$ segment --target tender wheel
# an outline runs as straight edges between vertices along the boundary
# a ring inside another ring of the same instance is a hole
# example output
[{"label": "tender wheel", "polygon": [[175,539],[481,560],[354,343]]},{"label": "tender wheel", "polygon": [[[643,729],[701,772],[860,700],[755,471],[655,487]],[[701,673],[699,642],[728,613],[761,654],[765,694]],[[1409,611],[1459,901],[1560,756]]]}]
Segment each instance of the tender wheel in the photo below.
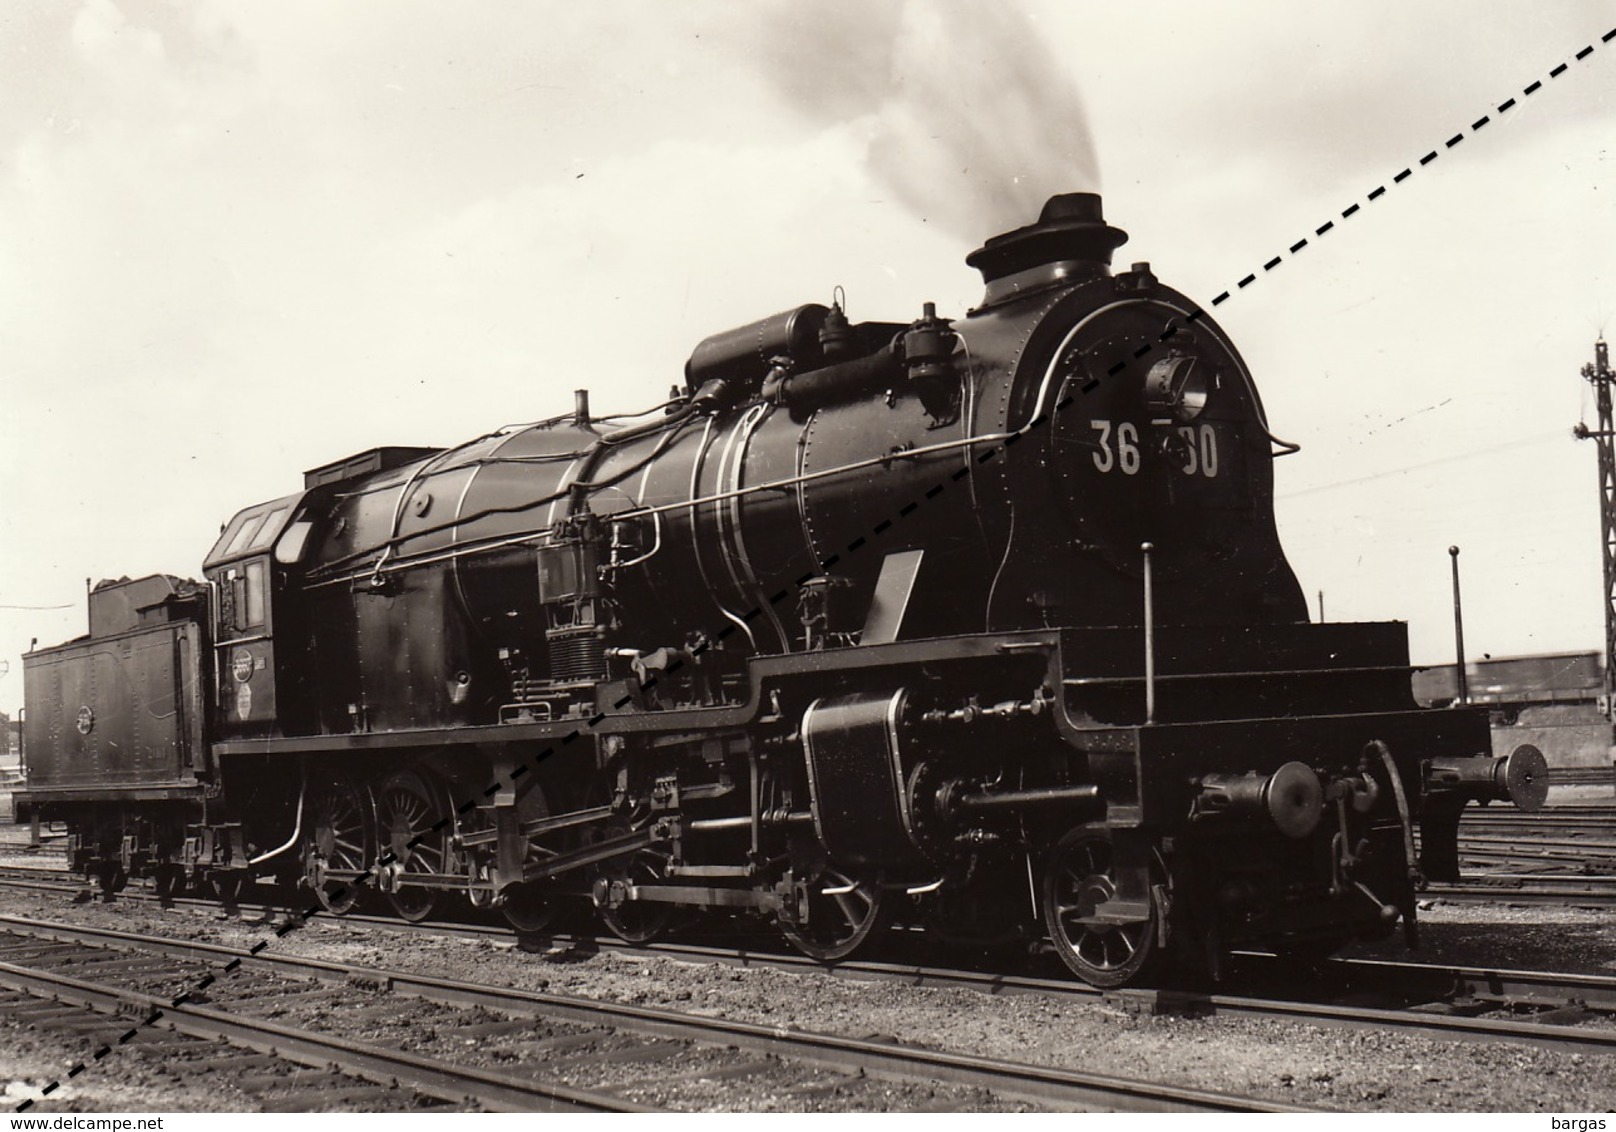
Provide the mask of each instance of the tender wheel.
[{"label": "tender wheel", "polygon": [[129,878],[127,871],[117,864],[107,864],[97,870],[96,880],[104,901],[110,902],[116,894],[122,892],[127,886]]},{"label": "tender wheel", "polygon": [[388,901],[399,916],[416,923],[429,917],[437,905],[440,890],[408,884],[411,875],[444,874],[448,856],[449,825],[434,833],[432,826],[448,814],[447,801],[438,780],[425,773],[411,770],[395,773],[384,782],[377,801],[377,825],[383,848],[392,852],[395,865],[403,871],[401,888],[386,893]]},{"label": "tender wheel", "polygon": [[160,903],[166,906],[172,903],[175,897],[184,888],[185,880],[182,866],[164,863],[158,865],[153,875],[153,891]]},{"label": "tender wheel", "polygon": [[338,915],[351,911],[366,885],[360,878],[326,878],[316,882],[316,858],[329,870],[365,872],[377,855],[374,808],[368,791],[344,775],[335,775],[315,787],[309,798],[309,829],[305,876],[319,903],[327,912]]},{"label": "tender wheel", "polygon": [[[651,942],[666,932],[676,909],[673,904],[645,901],[627,901],[614,908],[603,904],[598,908],[601,918],[609,930],[625,942],[636,944]],[[602,874],[605,881],[621,881],[641,885],[655,885],[665,877],[666,858],[656,850],[647,848],[626,857],[606,862]]]},{"label": "tender wheel", "polygon": [[883,937],[896,909],[887,892],[872,880],[859,879],[838,867],[827,864],[808,882],[808,915],[806,924],[780,920],[780,929],[794,947],[819,962],[833,962],[845,959]]},{"label": "tender wheel", "polygon": [[246,876],[244,870],[228,869],[211,873],[210,884],[218,900],[227,908],[233,909],[237,906],[246,888]]},{"label": "tender wheel", "polygon": [[1054,847],[1044,874],[1042,892],[1047,928],[1059,956],[1078,977],[1097,987],[1114,988],[1138,981],[1157,961],[1161,910],[1153,891],[1147,920],[1118,924],[1094,921],[1095,910],[1116,893],[1115,852],[1110,838],[1088,830],[1072,830]]}]

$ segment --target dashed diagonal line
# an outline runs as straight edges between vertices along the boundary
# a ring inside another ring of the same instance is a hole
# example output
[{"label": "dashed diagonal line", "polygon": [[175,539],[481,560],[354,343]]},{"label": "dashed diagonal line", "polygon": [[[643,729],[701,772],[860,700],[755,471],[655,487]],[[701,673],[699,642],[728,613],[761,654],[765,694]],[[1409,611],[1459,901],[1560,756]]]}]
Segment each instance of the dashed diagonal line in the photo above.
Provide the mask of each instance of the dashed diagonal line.
[{"label": "dashed diagonal line", "polygon": [[[1400,185],[1417,172],[1506,114],[1545,87],[1545,79],[1536,79],[1521,89],[1519,96],[1512,96],[1497,105],[1493,113],[1483,115],[1467,127],[1455,133],[1444,142],[1392,176],[1389,183],[1393,187]],[[1289,246],[1286,252],[1272,257],[1262,265],[1260,272],[1265,274],[1279,267],[1287,257],[1295,257],[1312,242],[1321,239],[1336,228],[1338,221],[1331,219],[1314,229],[1311,237],[1304,237]],[[1388,183],[1382,183],[1369,191],[1361,201],[1354,201],[1339,213],[1339,220],[1343,222],[1358,214],[1364,206],[1380,200],[1388,191]],[[1551,82],[1566,73],[1572,65],[1586,60],[1595,50],[1596,44],[1588,44],[1574,54],[1571,62],[1561,62],[1547,72],[1547,80]],[[1216,307],[1253,283],[1260,275],[1253,271],[1241,278],[1231,290],[1225,290],[1212,299],[1211,305]],[[1600,44],[1607,44],[1616,38],[1616,28],[1601,35]]]}]

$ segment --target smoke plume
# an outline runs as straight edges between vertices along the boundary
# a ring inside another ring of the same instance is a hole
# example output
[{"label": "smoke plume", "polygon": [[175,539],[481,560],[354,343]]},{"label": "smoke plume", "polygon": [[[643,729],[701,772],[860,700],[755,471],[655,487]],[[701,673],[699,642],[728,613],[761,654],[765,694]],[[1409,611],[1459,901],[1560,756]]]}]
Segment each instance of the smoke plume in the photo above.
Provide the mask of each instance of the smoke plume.
[{"label": "smoke plume", "polygon": [[964,0],[912,0],[886,5],[860,0],[833,3],[760,5],[764,22],[755,56],[764,76],[793,106],[828,125],[842,125],[865,137],[871,173],[916,215],[968,242],[1033,222],[1047,197],[1057,192],[1098,191],[1098,165],[1087,119],[1068,65],[1059,60],[1031,21],[1013,6]]}]

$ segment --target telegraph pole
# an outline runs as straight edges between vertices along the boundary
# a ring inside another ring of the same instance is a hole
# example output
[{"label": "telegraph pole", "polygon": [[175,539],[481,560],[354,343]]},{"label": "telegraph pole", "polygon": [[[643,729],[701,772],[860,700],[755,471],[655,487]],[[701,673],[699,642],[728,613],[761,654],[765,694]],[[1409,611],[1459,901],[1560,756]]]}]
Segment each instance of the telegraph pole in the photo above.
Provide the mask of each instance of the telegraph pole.
[{"label": "telegraph pole", "polygon": [[1616,624],[1616,424],[1613,420],[1612,403],[1612,383],[1616,378],[1610,368],[1607,344],[1602,337],[1595,343],[1595,361],[1581,369],[1582,376],[1594,387],[1598,416],[1598,428],[1593,432],[1581,423],[1573,431],[1578,439],[1596,439],[1600,485],[1603,585],[1603,608],[1605,628],[1604,701],[1607,721],[1616,720]]}]

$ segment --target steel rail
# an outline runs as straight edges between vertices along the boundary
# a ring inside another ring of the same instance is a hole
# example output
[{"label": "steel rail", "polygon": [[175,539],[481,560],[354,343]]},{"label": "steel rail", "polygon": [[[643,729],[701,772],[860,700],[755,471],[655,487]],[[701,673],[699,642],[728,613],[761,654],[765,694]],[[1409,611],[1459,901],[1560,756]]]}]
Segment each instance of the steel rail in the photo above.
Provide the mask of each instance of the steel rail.
[{"label": "steel rail", "polygon": [[1574,874],[1561,877],[1545,877],[1526,886],[1498,884],[1432,885],[1421,895],[1456,903],[1476,904],[1480,903],[1600,909],[1616,906],[1616,890],[1607,885],[1585,885]]},{"label": "steel rail", "polygon": [[1592,887],[1616,887],[1616,874],[1584,874],[1565,872],[1499,872],[1475,873],[1461,882],[1461,887],[1475,887],[1479,888],[1526,884],[1569,882]]},{"label": "steel rail", "polygon": [[[1420,892],[1421,897],[1460,903],[1529,904],[1539,906],[1606,907],[1616,904],[1616,875],[1558,872],[1554,873],[1474,873],[1458,884],[1432,884]],[[93,882],[67,870],[0,865],[0,887],[46,892],[78,892],[95,887]],[[521,935],[508,925],[460,924],[436,920],[413,924],[393,916],[350,912],[329,919],[400,930],[424,930],[509,938]],[[235,907],[243,913],[268,914],[287,911],[288,903],[237,900]],[[169,906],[219,909],[222,905],[217,898],[176,896],[168,899]],[[161,898],[132,881],[129,888],[117,894],[116,898],[161,903]],[[605,936],[598,941],[606,946],[622,947],[622,942]],[[803,958],[802,966],[818,966],[816,962]]]},{"label": "steel rail", "polygon": [[394,1084],[456,1103],[473,1102],[499,1112],[664,1112],[616,1097],[438,1061],[402,1051],[356,1042],[353,1038],[306,1031],[184,1003],[179,1005],[152,994],[98,984],[53,972],[0,961],[0,985],[114,1015],[132,1007],[146,1013],[146,1021],[131,1028],[136,1030],[159,1020],[180,1033],[241,1046],[316,1068],[336,1067],[342,1071],[384,1085]]},{"label": "steel rail", "polygon": [[[1056,993],[1061,986],[1085,990],[1085,986],[1060,977],[1047,979],[904,963],[863,960],[826,965],[789,950],[739,946],[667,942],[634,945],[610,936],[557,933],[540,937],[561,946],[586,945],[634,954],[671,956],[703,961],[817,971],[906,982],[911,985],[947,985],[989,993]],[[1494,873],[1473,875],[1458,885],[1434,884],[1421,891],[1421,896],[1454,903],[1594,908],[1616,907],[1616,876],[1599,875]],[[327,920],[380,929],[520,941],[522,934],[509,926],[432,920],[412,923],[391,915],[350,912]],[[39,870],[70,883],[53,883],[0,875],[0,887],[43,892],[81,892],[90,884],[81,877],[58,870]],[[285,903],[239,901],[234,908],[244,915],[268,916],[288,910]],[[171,897],[168,906],[217,910],[222,906],[216,898]],[[118,893],[116,898],[161,903],[155,893],[133,888]],[[26,871],[0,865],[0,873]]]},{"label": "steel rail", "polygon": [[1456,991],[1471,997],[1510,1002],[1562,1005],[1571,1000],[1599,1010],[1616,1011],[1616,976],[1563,972],[1543,972],[1384,960],[1339,958],[1328,961],[1329,972],[1361,985],[1405,985],[1420,989],[1428,988],[1438,979],[1448,980]]},{"label": "steel rail", "polygon": [[[42,938],[77,943],[93,941],[197,961],[238,960],[244,965],[334,980],[362,979],[386,985],[391,991],[446,1004],[478,1007],[503,1013],[527,1012],[554,1019],[706,1044],[728,1045],[755,1052],[907,1081],[926,1080],[987,1090],[998,1095],[1044,1103],[1113,1111],[1186,1112],[1293,1112],[1314,1110],[1212,1091],[905,1046],[894,1042],[852,1038],[679,1013],[660,1009],[451,980],[260,951],[45,922],[0,915],[0,926]],[[140,995],[141,1004],[171,1012],[168,1003],[152,996]],[[235,1017],[186,1006],[186,1018],[194,1011],[233,1022]],[[10,977],[11,966],[0,962],[0,978]],[[352,1044],[331,1040],[336,1048],[353,1048]]]},{"label": "steel rail", "polygon": [[[1558,1006],[1580,1003],[1592,1009],[1616,1012],[1616,977],[1362,959],[1330,959],[1318,968],[1329,981],[1386,992],[1395,990],[1432,1000],[1458,996],[1511,1004]],[[554,943],[608,948],[624,954],[828,974],[841,977],[924,986],[974,990],[989,995],[1034,994],[1071,999],[1101,1000],[1107,993],[1070,979],[974,971],[893,962],[857,961],[825,965],[793,953],[685,943],[628,944],[613,938],[557,936]],[[1452,1039],[1512,1040],[1552,1046],[1616,1050],[1616,1030],[1581,1030],[1520,1020],[1486,1019],[1268,997],[1174,991],[1174,1008],[1192,1012],[1270,1017],[1327,1025],[1365,1025],[1430,1031]],[[42,922],[0,915],[0,926],[12,924],[40,931],[56,931],[192,956],[243,957],[247,954],[226,947]],[[477,937],[508,936],[508,929],[474,925],[409,923],[389,918],[348,916],[344,920],[387,929]],[[356,969],[316,960],[257,956],[246,961],[298,966],[335,978],[346,978]],[[389,972],[384,976],[420,986],[408,992],[433,999],[433,981]],[[1241,952],[1235,957],[1245,965],[1275,963],[1267,953]],[[474,1004],[499,1006],[484,996],[491,988],[472,988]],[[494,988],[496,999],[513,993]]]},{"label": "steel rail", "polygon": [[[1195,1012],[1279,1018],[1316,1024],[1373,1026],[1432,1032],[1448,1038],[1517,1041],[1563,1048],[1616,1050],[1616,1030],[1588,1030],[1527,1020],[1479,1018],[1238,995],[1171,992],[1177,1008]],[[1616,977],[1359,959],[1333,959],[1320,966],[1327,977],[1361,987],[1403,991],[1434,999],[1453,994],[1497,1002],[1560,1006],[1577,1002],[1594,1009],[1616,1011]],[[682,944],[615,945],[627,953],[827,972],[848,977],[976,990],[989,995],[1030,993],[1069,998],[1102,999],[1105,993],[1084,984],[1058,979],[984,973],[877,962],[845,963],[826,968],[806,958]],[[456,984],[387,972],[384,976],[419,986],[409,992],[433,999],[435,985],[446,994]],[[470,985],[471,1000],[444,999],[498,1008],[497,1001],[516,992]],[[294,962],[346,979],[355,970],[344,965],[299,959]],[[183,951],[218,947],[182,941],[151,940],[151,944]],[[126,938],[128,934],[92,929],[65,928],[104,939]],[[1238,957],[1247,962],[1273,962],[1273,956],[1244,952]],[[219,948],[217,955],[237,955],[233,949]],[[0,916],[0,926],[18,920]]]},{"label": "steel rail", "polygon": [[1426,1013],[1408,1009],[1397,1010],[1332,1003],[1287,1002],[1283,1000],[1214,995],[1205,999],[1210,1013],[1228,1012],[1315,1025],[1319,1023],[1368,1028],[1383,1032],[1389,1029],[1417,1032],[1424,1036],[1468,1040],[1485,1040],[1537,1045],[1563,1050],[1606,1053],[1616,1052],[1616,1029],[1584,1029],[1571,1025]]},{"label": "steel rail", "polygon": [[1519,849],[1469,847],[1462,842],[1459,846],[1459,857],[1461,864],[1504,863],[1514,862],[1526,865],[1551,864],[1577,867],[1598,864],[1607,868],[1616,858],[1616,853],[1609,851],[1591,854],[1555,849],[1534,849],[1530,843],[1523,843]]},{"label": "steel rail", "polygon": [[[1432,1002],[1451,997],[1542,1007],[1586,1006],[1591,1010],[1616,1012],[1616,977],[1611,976],[1346,958],[1326,960],[1319,969],[1325,980],[1385,993],[1400,992]],[[1523,1019],[1492,1019],[1425,1013],[1404,1008],[1356,1007],[1328,1002],[1178,990],[1164,992],[1170,1009],[1190,1013],[1238,1015],[1284,1019],[1322,1025],[1352,1025],[1436,1032],[1432,1035],[1455,1039],[1510,1040],[1554,1047],[1616,1051],[1616,1029],[1586,1030]],[[823,968],[804,958],[753,955],[744,960],[762,966],[807,967],[849,977],[976,990],[990,995],[1027,994],[1114,1001],[1147,1000],[1163,991],[1107,992],[1080,983],[1054,978],[994,974],[862,961]],[[1238,953],[1236,957],[1249,965],[1280,962],[1268,953]],[[664,944],[638,950],[665,953]],[[682,958],[695,949],[680,946],[677,952]]]},{"label": "steel rail", "polygon": [[1467,831],[1495,827],[1508,827],[1512,829],[1542,830],[1550,832],[1581,830],[1616,831],[1616,810],[1607,810],[1598,814],[1585,813],[1563,814],[1545,810],[1530,812],[1500,810],[1492,813],[1483,812],[1463,814],[1460,825],[1461,836]]},{"label": "steel rail", "polygon": [[[1094,998],[1102,992],[1062,975],[1048,977],[881,960],[854,960],[825,965],[787,948],[753,947],[731,943],[708,944],[678,941],[631,944],[608,935],[557,933],[539,937],[557,948],[588,947],[635,955],[829,974],[922,986],[943,986],[977,991],[992,996],[1019,992]],[[1334,958],[1325,965],[1339,972],[1356,971],[1355,980],[1374,970],[1406,981],[1410,972],[1422,972],[1433,984],[1442,979],[1515,988],[1530,984],[1532,996],[1554,988],[1598,991],[1597,1004],[1616,1009],[1616,977],[1521,971],[1399,961]],[[1421,895],[1452,901],[1530,904],[1616,904],[1616,877],[1539,877],[1524,873],[1473,879],[1465,885],[1431,885]],[[408,922],[392,916],[349,913],[326,921],[386,930],[517,942],[522,937],[509,926],[438,921]],[[0,886],[59,892],[83,887],[19,882],[0,877]],[[174,898],[174,905],[217,909],[218,901],[198,898]],[[271,904],[239,904],[243,913],[272,914],[283,909]],[[125,891],[118,899],[158,900],[153,893]],[[1238,952],[1241,960],[1264,962],[1271,958],[1262,952]]]},{"label": "steel rail", "polygon": [[54,880],[78,882],[77,887],[82,888],[90,884],[81,875],[70,872],[62,868],[39,867],[18,865],[0,864],[0,874],[7,874],[2,879],[18,878],[28,880],[36,879],[45,881]]},{"label": "steel rail", "polygon": [[1460,832],[1459,841],[1461,853],[1468,847],[1485,850],[1501,847],[1525,855],[1537,850],[1562,850],[1601,856],[1609,856],[1616,851],[1616,841],[1608,839],[1580,838],[1561,838],[1556,831],[1544,831],[1545,835],[1552,832],[1556,836],[1535,836],[1525,837],[1507,834],[1503,832],[1483,834]]}]

